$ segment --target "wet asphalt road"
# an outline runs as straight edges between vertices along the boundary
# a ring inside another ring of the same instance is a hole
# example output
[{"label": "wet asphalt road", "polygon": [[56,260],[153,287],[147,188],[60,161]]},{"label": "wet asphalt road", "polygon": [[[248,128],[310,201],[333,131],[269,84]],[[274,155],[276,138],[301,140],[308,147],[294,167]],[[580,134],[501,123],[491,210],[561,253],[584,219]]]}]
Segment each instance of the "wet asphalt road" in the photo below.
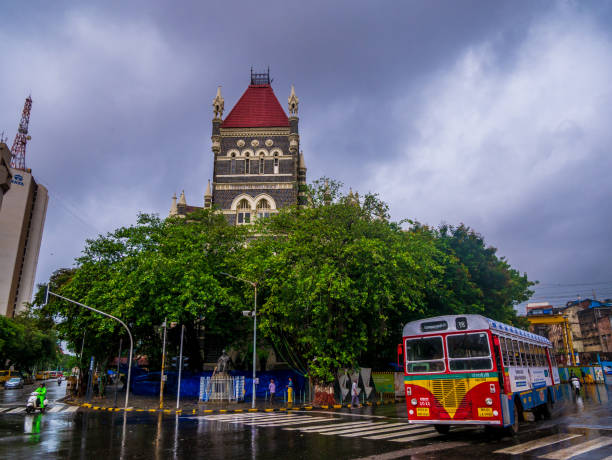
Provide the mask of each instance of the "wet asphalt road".
[{"label": "wet asphalt road", "polygon": [[[483,429],[467,427],[452,430],[448,436],[440,436],[429,427],[405,426],[405,404],[362,408],[351,413],[347,408],[337,412],[312,411],[295,413],[219,414],[204,416],[184,416],[138,413],[84,411],[57,403],[49,405],[49,413],[42,415],[29,415],[10,413],[20,397],[23,403],[31,388],[12,393],[0,390],[0,458],[131,458],[154,459],[202,457],[215,458],[316,459],[320,458],[351,459],[375,456],[381,459],[404,458],[465,458],[486,456],[492,458],[554,458],[597,459],[612,456],[612,386],[592,385],[585,388],[581,398],[557,405],[552,420],[522,423],[519,436],[513,437],[487,433]],[[49,384],[49,400],[63,395],[63,388]]]}]

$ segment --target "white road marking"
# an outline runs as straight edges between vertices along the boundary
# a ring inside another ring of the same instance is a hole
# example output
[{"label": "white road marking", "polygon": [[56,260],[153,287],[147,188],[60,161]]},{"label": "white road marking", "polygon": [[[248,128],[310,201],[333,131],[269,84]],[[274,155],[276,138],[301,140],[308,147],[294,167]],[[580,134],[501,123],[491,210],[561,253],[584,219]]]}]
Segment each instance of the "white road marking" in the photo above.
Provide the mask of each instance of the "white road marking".
[{"label": "white road marking", "polygon": [[435,437],[441,437],[440,433],[435,432],[434,433],[415,436],[411,436],[397,439],[391,439],[388,441],[397,442],[409,442],[424,439]]},{"label": "white road marking", "polygon": [[338,423],[334,423],[330,424],[329,422],[336,421],[340,419],[329,419],[328,424],[311,427],[284,428],[287,430],[299,430],[303,432],[317,432],[320,430],[325,430],[336,429],[339,427],[343,427],[345,428],[350,427],[354,427],[366,425],[370,425],[372,422],[356,422]]},{"label": "white road marking", "polygon": [[55,413],[61,411],[61,409],[65,407],[66,406],[60,405],[58,405],[53,407],[46,412],[51,413]]},{"label": "white road marking", "polygon": [[79,408],[79,406],[69,406],[68,408],[63,411],[63,413],[69,413],[76,412]]},{"label": "white road marking", "polygon": [[556,460],[565,460],[578,455],[612,444],[612,437],[604,437],[602,436],[576,445],[540,456],[539,458],[544,458]]},{"label": "white road marking", "polygon": [[19,413],[25,411],[25,408],[23,407],[17,407],[19,408],[15,408],[7,412],[8,413],[12,414]]},{"label": "white road marking", "polygon": [[13,409],[12,407],[3,407],[1,408],[0,409],[0,413]]},{"label": "white road marking", "polygon": [[235,421],[231,421],[230,423],[237,424],[249,424],[247,425],[262,423],[269,423],[281,421],[301,419],[302,420],[310,419],[310,417],[295,417],[280,416],[276,417],[267,417],[263,418],[245,419]]},{"label": "white road marking", "polygon": [[415,432],[415,428],[419,432],[432,431],[430,432],[436,431],[432,428],[423,428],[419,429],[419,427],[414,427],[414,428],[400,432],[395,433],[378,435],[365,437],[365,439],[375,440],[382,439],[387,439],[399,436],[406,434],[411,434]]},{"label": "white road marking", "polygon": [[282,415],[276,414],[233,414],[229,415],[205,416],[204,418],[208,420],[225,421],[229,421],[249,419],[260,419],[280,416],[287,417],[293,417],[298,416],[293,414],[286,414]]},{"label": "white road marking", "polygon": [[327,435],[336,435],[350,433],[354,432],[357,430],[361,430],[372,429],[376,427],[380,428],[381,425],[386,425],[386,422],[380,422],[376,423],[371,423],[367,425],[361,427],[345,428],[341,428],[334,430],[329,430],[320,434]]},{"label": "white road marking", "polygon": [[[323,418],[313,418],[315,419],[301,421],[299,420],[288,420],[283,422],[279,422],[266,424],[257,424],[257,426],[262,427],[273,427],[290,425],[307,424],[312,423],[316,423],[320,422]],[[252,425],[256,425],[254,424],[249,424]]]},{"label": "white road marking", "polygon": [[539,439],[523,443],[513,446],[494,451],[494,453],[503,453],[512,455],[519,454],[542,447],[554,444],[574,438],[584,436],[581,434],[554,434],[556,435],[549,436]]},{"label": "white road marking", "polygon": [[380,427],[380,428],[369,431],[361,432],[354,434],[350,434],[342,435],[345,437],[354,437],[367,435],[374,434],[379,434],[387,432],[391,432],[402,431],[405,429],[406,425],[405,423],[398,423],[396,424],[388,424],[384,427]]}]

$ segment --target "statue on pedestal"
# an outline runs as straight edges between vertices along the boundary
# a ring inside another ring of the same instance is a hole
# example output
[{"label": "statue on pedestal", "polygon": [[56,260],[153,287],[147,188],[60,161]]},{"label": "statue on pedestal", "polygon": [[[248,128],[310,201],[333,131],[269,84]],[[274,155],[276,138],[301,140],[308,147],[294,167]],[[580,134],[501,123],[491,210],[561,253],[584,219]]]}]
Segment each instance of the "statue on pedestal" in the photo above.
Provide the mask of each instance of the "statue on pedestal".
[{"label": "statue on pedestal", "polygon": [[229,371],[230,357],[226,352],[227,351],[223,350],[221,355],[218,359],[217,364],[217,373],[220,374],[225,374]]}]

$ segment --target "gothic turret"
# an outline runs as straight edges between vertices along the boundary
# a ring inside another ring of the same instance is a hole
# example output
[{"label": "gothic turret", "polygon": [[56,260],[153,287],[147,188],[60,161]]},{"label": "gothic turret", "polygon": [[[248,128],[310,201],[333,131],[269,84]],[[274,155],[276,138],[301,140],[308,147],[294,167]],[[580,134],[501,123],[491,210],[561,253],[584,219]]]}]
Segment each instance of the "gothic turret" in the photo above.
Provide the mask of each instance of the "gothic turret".
[{"label": "gothic turret", "polygon": [[172,197],[172,201],[171,208],[169,214],[169,216],[175,216],[178,214],[177,199],[175,192]]},{"label": "gothic turret", "polygon": [[208,180],[208,182],[205,193],[204,198],[204,208],[206,209],[210,209],[212,204],[212,196],[211,191],[210,180]]}]

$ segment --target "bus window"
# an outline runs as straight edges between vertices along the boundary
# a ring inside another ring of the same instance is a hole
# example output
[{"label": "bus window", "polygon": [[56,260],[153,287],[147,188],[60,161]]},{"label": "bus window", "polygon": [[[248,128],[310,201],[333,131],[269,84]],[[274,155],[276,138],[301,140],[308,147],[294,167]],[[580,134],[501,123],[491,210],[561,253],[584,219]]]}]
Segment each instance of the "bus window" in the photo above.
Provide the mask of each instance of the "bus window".
[{"label": "bus window", "polygon": [[525,346],[524,342],[520,341],[518,341],[518,342],[520,353],[522,363],[522,367],[523,365],[525,367],[529,365],[527,361],[527,359],[525,351]]},{"label": "bus window", "polygon": [[542,346],[538,346],[537,348],[538,356],[538,366],[543,367],[545,367],[546,366],[544,354],[544,350]]},{"label": "bus window", "polygon": [[516,340],[512,340],[513,349],[514,363],[515,366],[522,366],[521,357],[520,355],[518,342]]},{"label": "bus window", "polygon": [[489,338],[487,333],[481,332],[482,333],[462,334],[451,335],[447,336],[447,345],[449,361],[449,367],[451,371],[474,370],[487,370],[492,368],[491,354],[489,346]]},{"label": "bus window", "polygon": [[439,372],[445,370],[442,341],[442,337],[426,337],[417,339],[407,339],[405,343],[406,357],[406,373],[431,372]]},{"label": "bus window", "polygon": [[500,344],[500,351],[502,356],[503,362],[504,367],[507,367],[509,364],[507,348],[506,342],[506,338],[502,337],[499,338]]},{"label": "bus window", "polygon": [[535,366],[535,359],[533,351],[533,345],[529,343],[525,343],[525,353],[527,353],[527,360],[528,366],[532,367]]}]

